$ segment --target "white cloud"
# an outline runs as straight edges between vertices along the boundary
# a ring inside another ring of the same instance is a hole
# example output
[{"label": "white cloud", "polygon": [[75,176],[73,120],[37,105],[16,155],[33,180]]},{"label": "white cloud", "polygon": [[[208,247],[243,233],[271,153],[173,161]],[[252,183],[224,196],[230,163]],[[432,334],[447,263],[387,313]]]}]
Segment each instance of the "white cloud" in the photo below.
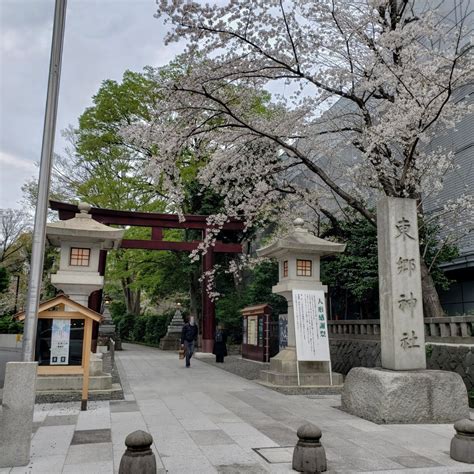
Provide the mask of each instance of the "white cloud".
[{"label": "white cloud", "polygon": [[0,208],[20,208],[22,196],[21,187],[25,182],[33,177],[37,179],[39,172],[33,161],[22,158],[0,150]]},{"label": "white cloud", "polygon": [[[66,144],[59,132],[71,124],[76,127],[78,118],[91,103],[91,99],[105,79],[120,80],[125,70],[141,71],[145,65],[158,66],[166,64],[182,49],[182,45],[176,44],[165,46],[163,40],[166,30],[161,20],[153,18],[156,8],[156,0],[68,0],[55,148],[55,152],[61,154]],[[0,148],[3,152],[0,163],[1,199],[14,203],[21,200],[21,187],[27,178],[39,174],[33,162],[39,161],[42,137],[53,18],[54,0],[0,0],[0,66]]]},{"label": "white cloud", "polygon": [[7,170],[7,167],[13,167],[19,169],[26,170],[30,171],[30,172],[34,170],[34,166],[31,161],[22,159],[18,157],[8,153],[6,153],[0,150],[0,170],[2,170],[2,173]]}]

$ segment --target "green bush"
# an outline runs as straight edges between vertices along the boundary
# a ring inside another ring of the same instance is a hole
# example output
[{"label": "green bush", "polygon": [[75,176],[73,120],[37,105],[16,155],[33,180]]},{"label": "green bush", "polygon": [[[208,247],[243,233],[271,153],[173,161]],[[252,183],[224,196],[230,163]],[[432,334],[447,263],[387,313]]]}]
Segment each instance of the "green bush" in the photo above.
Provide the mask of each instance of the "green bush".
[{"label": "green bush", "polygon": [[431,357],[433,350],[433,346],[430,344],[426,344],[425,348],[426,356],[427,358],[431,358]]},{"label": "green bush", "polygon": [[132,340],[132,333],[137,316],[130,314],[124,314],[118,321],[117,326],[121,340]]},{"label": "green bush", "polygon": [[287,313],[287,304],[285,298],[272,293],[272,286],[278,282],[278,264],[274,261],[264,261],[259,264],[252,270],[248,271],[245,277],[246,285],[240,289],[236,289],[234,281],[226,275],[220,278],[221,288],[217,288],[225,295],[216,302],[216,316],[218,323],[223,324],[230,339],[234,343],[240,344],[242,340],[242,315],[240,310],[247,306],[262,304],[271,304],[272,310],[273,318],[277,319],[279,314]]},{"label": "green bush", "polygon": [[18,334],[23,333],[23,324],[18,322],[13,319],[11,315],[4,315],[0,317],[0,334]]},{"label": "green bush", "polygon": [[146,333],[144,342],[149,344],[158,345],[162,337],[166,336],[167,329],[169,322],[169,318],[165,315],[152,315],[147,317],[146,328]]},{"label": "green bush", "polygon": [[474,389],[472,389],[468,392],[469,406],[472,408],[474,408]]},{"label": "green bush", "polygon": [[109,307],[110,313],[113,320],[115,324],[119,324],[117,323],[123,318],[126,313],[126,306],[124,302],[119,300],[114,300],[110,303]]},{"label": "green bush", "polygon": [[115,322],[122,340],[134,342],[143,343],[154,345],[158,345],[161,339],[166,334],[168,326],[174,314],[174,310],[170,310],[160,315],[136,316],[131,314],[127,314],[116,318]]},{"label": "green bush", "polygon": [[143,342],[145,338],[146,330],[146,326],[148,317],[144,316],[138,316],[137,318],[136,316],[131,336],[131,340],[138,342]]}]

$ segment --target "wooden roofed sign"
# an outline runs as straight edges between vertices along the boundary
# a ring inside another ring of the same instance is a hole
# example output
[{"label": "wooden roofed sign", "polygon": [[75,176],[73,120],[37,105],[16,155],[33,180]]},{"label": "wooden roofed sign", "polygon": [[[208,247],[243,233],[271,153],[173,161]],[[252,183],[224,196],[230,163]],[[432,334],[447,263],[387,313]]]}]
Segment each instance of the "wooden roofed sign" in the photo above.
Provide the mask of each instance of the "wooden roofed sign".
[{"label": "wooden roofed sign", "polygon": [[[35,358],[38,362],[38,375],[83,375],[82,398],[82,409],[86,409],[88,396],[90,358],[92,339],[92,330],[93,322],[102,322],[102,315],[72,300],[66,295],[62,294],[40,304],[38,311],[38,327],[36,353]],[[14,316],[19,321],[24,321],[26,312],[20,312]]]}]

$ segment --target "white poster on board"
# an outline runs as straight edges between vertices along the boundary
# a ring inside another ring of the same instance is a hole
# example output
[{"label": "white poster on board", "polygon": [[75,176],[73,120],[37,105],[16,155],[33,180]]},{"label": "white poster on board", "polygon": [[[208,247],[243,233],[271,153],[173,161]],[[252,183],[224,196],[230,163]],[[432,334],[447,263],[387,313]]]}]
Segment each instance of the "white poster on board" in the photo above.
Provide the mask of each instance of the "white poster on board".
[{"label": "white poster on board", "polygon": [[52,327],[50,359],[50,365],[67,365],[69,361],[70,326],[70,319],[53,319]]},{"label": "white poster on board", "polygon": [[258,345],[257,323],[257,316],[247,317],[248,321],[248,337],[247,344],[250,345]]},{"label": "white poster on board", "polygon": [[328,330],[326,311],[325,296],[323,291],[307,290],[293,290],[293,306],[295,325],[295,332],[297,359],[303,361],[330,361],[330,356]]}]

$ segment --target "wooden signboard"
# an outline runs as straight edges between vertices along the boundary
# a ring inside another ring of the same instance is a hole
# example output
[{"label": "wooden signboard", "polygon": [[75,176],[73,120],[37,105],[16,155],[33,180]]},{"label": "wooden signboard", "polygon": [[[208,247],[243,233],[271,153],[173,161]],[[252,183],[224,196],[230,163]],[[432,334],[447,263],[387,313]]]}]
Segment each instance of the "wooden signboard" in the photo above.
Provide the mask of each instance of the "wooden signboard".
[{"label": "wooden signboard", "polygon": [[243,317],[243,332],[242,357],[245,358],[262,362],[268,362],[270,358],[278,352],[278,348],[275,352],[270,340],[271,336],[270,331],[270,318],[272,310],[269,305],[263,304],[245,308],[241,310]]},{"label": "wooden signboard", "polygon": [[[86,410],[88,397],[90,357],[92,341],[92,329],[94,321],[100,323],[103,318],[100,314],[72,300],[65,295],[60,295],[52,299],[40,304],[38,314],[38,326],[45,320],[51,320],[51,331],[50,342],[47,348],[48,357],[39,362],[37,375],[83,375],[83,380],[81,403],[81,410]],[[78,321],[82,323],[83,330],[82,345],[82,356],[79,362],[75,364],[70,360],[71,324],[74,320],[76,326]],[[25,313],[21,312],[14,317],[19,321],[24,321]],[[38,350],[36,359],[42,358]],[[40,335],[36,334],[38,340]]]}]

